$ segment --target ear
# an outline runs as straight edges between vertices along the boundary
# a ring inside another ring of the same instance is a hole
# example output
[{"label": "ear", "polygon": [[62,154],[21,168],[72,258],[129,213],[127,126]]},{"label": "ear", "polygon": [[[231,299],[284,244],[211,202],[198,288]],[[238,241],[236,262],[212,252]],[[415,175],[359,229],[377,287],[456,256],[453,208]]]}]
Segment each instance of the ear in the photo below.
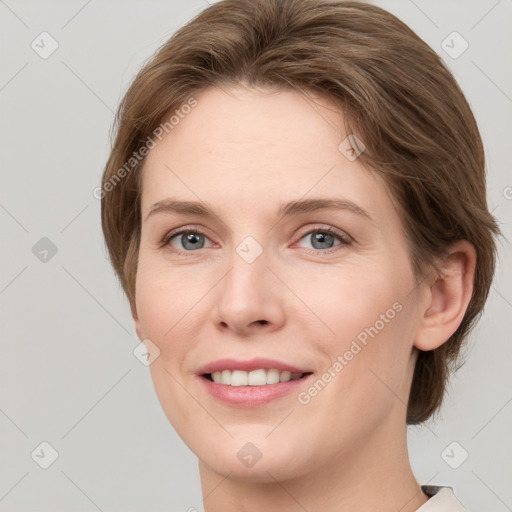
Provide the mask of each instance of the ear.
[{"label": "ear", "polygon": [[462,240],[453,244],[448,250],[448,254],[437,260],[440,273],[422,284],[423,289],[421,305],[421,313],[420,326],[416,334],[414,346],[420,350],[427,351],[435,349],[445,343],[457,329],[462,321],[472,296],[473,284],[476,262],[476,250],[470,242]]}]

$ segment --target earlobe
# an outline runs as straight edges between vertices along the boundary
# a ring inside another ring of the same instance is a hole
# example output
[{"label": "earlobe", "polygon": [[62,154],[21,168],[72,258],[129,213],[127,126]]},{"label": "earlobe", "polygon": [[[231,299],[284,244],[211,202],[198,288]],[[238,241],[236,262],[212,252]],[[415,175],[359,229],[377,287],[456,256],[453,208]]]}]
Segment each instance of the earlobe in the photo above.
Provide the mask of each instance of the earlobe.
[{"label": "earlobe", "polygon": [[425,290],[426,301],[422,308],[421,325],[416,335],[414,346],[420,350],[425,351],[432,350],[440,346],[449,339],[452,334],[456,331],[463,319],[473,293],[473,284],[476,262],[476,252],[474,246],[469,242],[464,240],[454,243],[448,250],[448,254],[438,260],[439,273],[434,280],[424,284],[429,288]]}]

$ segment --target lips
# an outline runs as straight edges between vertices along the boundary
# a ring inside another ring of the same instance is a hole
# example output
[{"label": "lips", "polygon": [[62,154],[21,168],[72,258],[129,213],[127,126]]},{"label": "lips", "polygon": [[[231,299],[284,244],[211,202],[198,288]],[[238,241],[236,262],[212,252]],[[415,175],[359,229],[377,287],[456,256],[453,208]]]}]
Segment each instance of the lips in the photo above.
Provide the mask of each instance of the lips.
[{"label": "lips", "polygon": [[201,367],[196,373],[200,375],[206,375],[227,370],[234,371],[239,370],[247,372],[262,369],[275,369],[280,372],[301,373],[299,374],[312,373],[311,369],[305,368],[300,368],[278,360],[263,358],[253,358],[255,359],[247,360],[223,359],[211,362]]},{"label": "lips", "polygon": [[313,375],[309,369],[295,366],[281,361],[263,358],[245,360],[223,359],[206,364],[197,371],[201,383],[211,396],[227,404],[237,407],[255,407],[264,405],[276,399],[292,394],[294,390],[307,385]]},{"label": "lips", "polygon": [[204,375],[199,376],[198,380],[201,386],[208,392],[210,396],[219,401],[230,406],[240,408],[252,408],[266,405],[277,399],[295,399],[300,390],[309,386],[314,378],[314,374],[310,373],[305,373],[299,378],[273,384],[257,385],[242,385],[236,386],[213,382]]}]

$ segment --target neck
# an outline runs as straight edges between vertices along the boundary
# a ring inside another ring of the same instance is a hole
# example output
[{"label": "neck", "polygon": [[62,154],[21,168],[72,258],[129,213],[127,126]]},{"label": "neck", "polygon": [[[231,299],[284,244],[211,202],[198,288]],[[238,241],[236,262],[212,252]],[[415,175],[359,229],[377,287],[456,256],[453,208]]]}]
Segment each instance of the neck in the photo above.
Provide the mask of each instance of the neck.
[{"label": "neck", "polygon": [[219,473],[200,460],[199,467],[205,512],[259,512],[263,510],[272,511],[311,511],[320,509],[324,512],[352,512],[357,509],[367,512],[414,512],[428,500],[427,496],[423,493],[413,474],[408,457],[406,430],[406,426],[399,427],[400,435],[397,435],[396,421],[394,425],[382,426],[374,436],[341,457],[333,457],[320,467],[285,480],[277,481],[271,478],[264,482],[240,481]]}]

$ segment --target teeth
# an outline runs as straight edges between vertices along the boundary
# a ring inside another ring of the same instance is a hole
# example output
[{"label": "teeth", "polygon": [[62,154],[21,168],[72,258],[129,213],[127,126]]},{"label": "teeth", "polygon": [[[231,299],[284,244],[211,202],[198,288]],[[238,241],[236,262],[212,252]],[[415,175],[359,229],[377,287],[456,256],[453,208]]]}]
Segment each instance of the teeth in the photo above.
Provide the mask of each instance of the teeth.
[{"label": "teeth", "polygon": [[269,384],[275,384],[281,382],[287,382],[291,380],[296,380],[302,377],[303,373],[292,373],[288,371],[280,371],[276,369],[258,369],[249,372],[238,370],[226,370],[213,372],[211,376],[214,382],[216,383],[234,386],[259,386]]},{"label": "teeth", "polygon": [[248,373],[248,385],[265,385],[266,383],[266,371],[263,369],[258,369],[260,370],[255,370]]},{"label": "teeth", "polygon": [[231,372],[231,380],[230,384],[233,386],[242,386],[248,385],[248,373],[244,371],[235,370]]},{"label": "teeth", "polygon": [[280,374],[279,370],[275,369],[270,369],[265,373],[267,374],[266,381],[267,384],[274,384],[279,382],[280,380]]},{"label": "teeth", "polygon": [[291,372],[287,371],[285,371],[280,374],[280,382],[286,382],[291,380]]}]

